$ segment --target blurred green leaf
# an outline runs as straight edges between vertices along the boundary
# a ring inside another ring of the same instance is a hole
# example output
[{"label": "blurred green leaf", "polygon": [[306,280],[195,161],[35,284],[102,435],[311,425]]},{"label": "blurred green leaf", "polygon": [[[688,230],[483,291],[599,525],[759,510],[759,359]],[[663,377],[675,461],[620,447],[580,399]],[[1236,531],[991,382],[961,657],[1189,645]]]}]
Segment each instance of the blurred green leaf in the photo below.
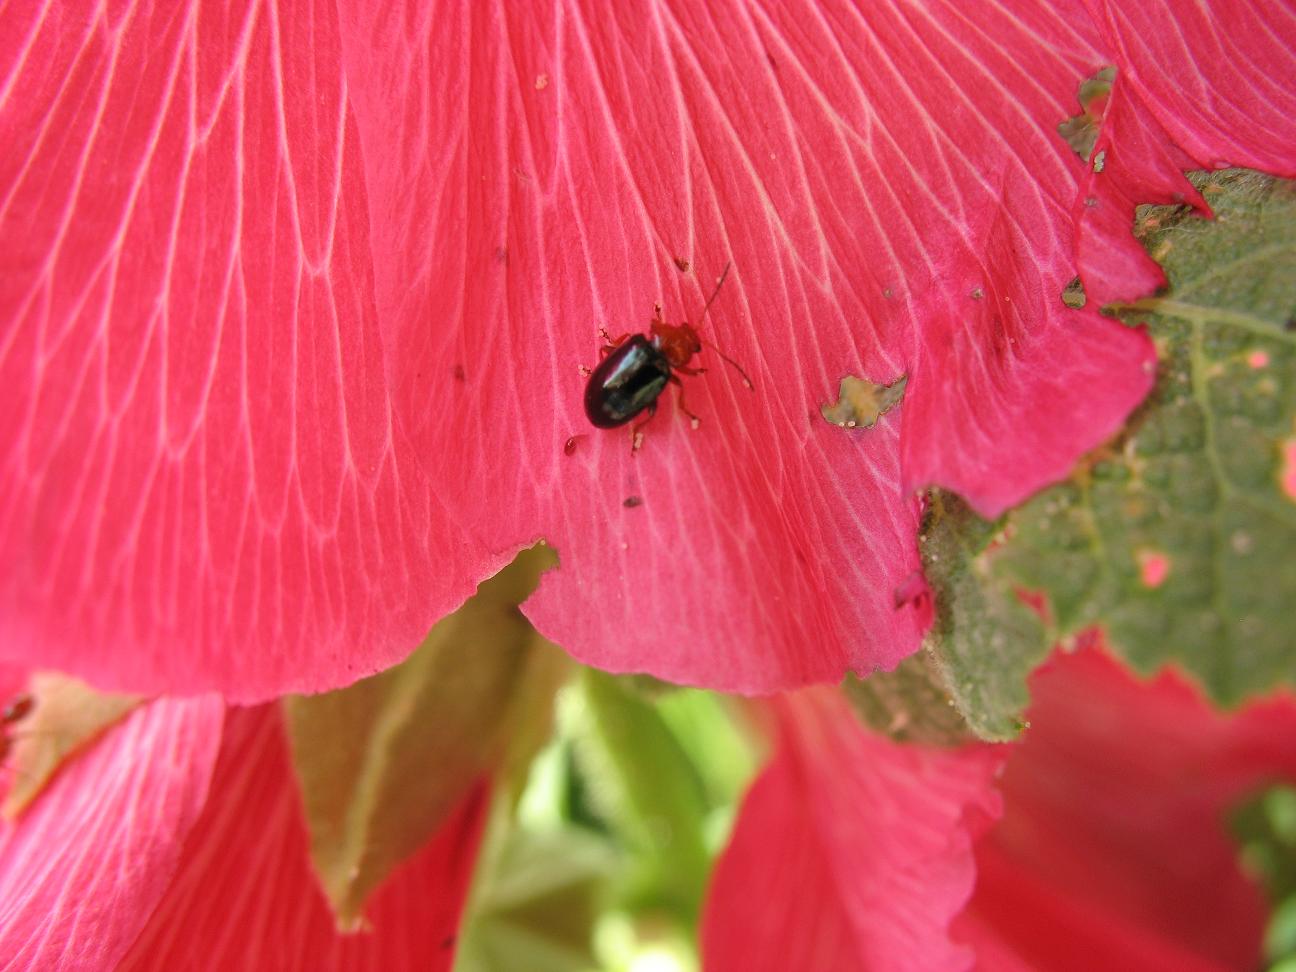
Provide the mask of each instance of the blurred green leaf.
[{"label": "blurred green leaf", "polygon": [[655,704],[657,712],[696,769],[709,807],[722,808],[739,800],[759,767],[760,755],[755,746],[764,745],[764,738],[743,729],[743,724],[734,712],[737,700],[701,690],[680,689],[658,699]]},{"label": "blurred green leaf", "polygon": [[490,972],[523,968],[559,972],[599,968],[607,972],[629,972],[645,967],[695,969],[696,919],[713,852],[723,843],[735,805],[757,767],[757,754],[728,698],[590,671],[560,692],[558,733],[532,763],[527,785],[513,812],[497,807],[477,881],[465,914],[465,933],[456,972]]},{"label": "blurred green leaf", "polygon": [[1265,952],[1269,962],[1296,961],[1296,789],[1289,785],[1277,785],[1269,788],[1242,804],[1231,816],[1230,828],[1239,843],[1243,868],[1263,884],[1274,908],[1265,937]]},{"label": "blurred green leaf", "polygon": [[615,853],[604,840],[576,829],[545,831],[500,828],[496,845],[484,853],[466,915],[454,968],[456,972],[576,972],[593,968],[595,961],[591,947],[591,932],[606,894],[606,882],[616,869]]},{"label": "blurred green leaf", "polygon": [[695,922],[711,866],[706,839],[706,824],[709,811],[705,785],[692,761],[655,706],[618,679],[592,670],[585,670],[581,681],[583,708],[579,721],[585,730],[575,739],[579,763],[590,784],[591,798],[630,856],[630,872],[624,892],[625,905],[633,909],[657,909],[670,913],[688,926]]}]

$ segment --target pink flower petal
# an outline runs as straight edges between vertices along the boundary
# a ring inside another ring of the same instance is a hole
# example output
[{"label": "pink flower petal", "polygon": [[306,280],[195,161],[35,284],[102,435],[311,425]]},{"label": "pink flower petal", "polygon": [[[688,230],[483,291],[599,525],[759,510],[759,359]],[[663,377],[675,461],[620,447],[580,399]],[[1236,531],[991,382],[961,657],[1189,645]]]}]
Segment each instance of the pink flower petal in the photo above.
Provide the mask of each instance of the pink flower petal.
[{"label": "pink flower petal", "polygon": [[932,970],[966,968],[973,955],[949,939],[946,928],[971,894],[974,877],[971,842],[1000,810],[991,780],[1006,753],[1000,748],[975,747],[956,752],[897,745],[863,730],[839,695],[815,690],[779,702],[779,750],[745,798],[733,836],[714,873],[703,920],[702,947],[706,972],[806,969],[859,970]]},{"label": "pink flower petal", "polygon": [[422,482],[392,418],[383,347],[373,301],[367,198],[354,119],[347,105],[333,5],[207,7],[191,4],[35,7],[6,11],[0,53],[0,265],[0,543],[7,552],[0,580],[0,646],[33,666],[72,671],[102,685],[177,694],[215,687],[242,700],[342,684],[400,659],[439,617],[465,599],[485,569],[479,556],[469,567],[451,559],[462,542]]},{"label": "pink flower petal", "polygon": [[1003,781],[1004,813],[1000,823],[977,846],[977,890],[956,931],[959,939],[1010,953],[1031,968],[1064,969],[1131,967],[1152,970],[1259,968],[1259,944],[1267,910],[1261,890],[1238,869],[1238,848],[1225,829],[1228,810],[1272,782],[1296,780],[1296,701],[1289,694],[1229,716],[1213,711],[1181,677],[1168,672],[1147,683],[1136,680],[1100,650],[1085,650],[1070,656],[1059,654],[1033,677],[1030,728],[1009,759]]},{"label": "pink flower petal", "polygon": [[[134,690],[221,690],[240,700],[338,685],[389,664],[519,548],[544,535],[563,557],[527,607],[544,632],[589,663],[730,689],[770,690],[894,664],[920,643],[920,612],[894,610],[893,593],[917,567],[915,486],[939,482],[991,514],[1064,475],[1079,454],[1108,437],[1151,384],[1152,346],[1138,333],[1060,303],[1062,288],[1093,255],[1071,226],[1085,168],[1055,132],[1082,78],[1121,55],[1160,125],[1186,139],[1161,110],[1149,57],[1168,80],[1198,70],[1202,106],[1232,98],[1196,65],[1193,45],[1143,53],[1114,14],[1101,35],[1080,4],[1016,0],[968,13],[957,3],[753,5],[715,2],[624,9],[407,3],[397,12],[352,0],[289,10],[260,5],[215,14],[194,4],[80,16],[61,7],[11,14],[0,56],[0,261],[0,481],[0,644],[8,655]],[[685,379],[695,432],[668,396],[635,459],[625,433],[592,433],[581,410],[582,366],[597,359],[598,328],[642,330],[657,300],[669,320],[694,320],[725,263],[735,267],[701,331],[755,378],[754,394],[707,349],[708,375]],[[905,404],[871,429],[846,433],[817,414],[847,373],[885,384],[909,374]],[[1165,160],[1128,159],[1127,197]],[[1249,77],[1236,118],[1257,118],[1258,74]],[[1296,27],[1276,22],[1273,45],[1295,40]],[[1129,201],[1114,200],[1103,215],[1119,225]],[[1186,0],[1163,12],[1197,23]]]},{"label": "pink flower petal", "polygon": [[[1082,165],[1055,133],[1081,79],[1104,59],[1073,17],[1028,5],[980,10],[972,21],[952,5],[756,9],[719,4],[549,16],[528,5],[490,16],[391,18],[359,3],[343,34],[371,201],[378,313],[399,356],[392,371],[396,400],[437,494],[462,511],[486,550],[508,551],[539,533],[555,544],[563,560],[526,607],[537,626],[584,661],[613,670],[647,669],[668,678],[754,692],[893,665],[916,647],[922,630],[914,612],[895,612],[892,593],[916,567],[914,487],[933,480],[960,489],[990,513],[1065,473],[1079,452],[1108,436],[1150,385],[1151,347],[1143,337],[1059,301],[1073,270],[1069,215]],[[722,267],[735,264],[703,333],[753,374],[755,394],[706,350],[710,373],[687,382],[688,405],[703,418],[696,432],[668,399],[635,457],[626,432],[592,433],[570,457],[563,444],[586,431],[579,367],[596,361],[599,329],[642,330],[659,300],[668,319],[696,318]],[[847,373],[886,383],[910,373],[903,413],[854,434],[827,425],[816,412]],[[449,75],[449,89],[472,97],[428,101],[423,79]],[[431,268],[415,240],[451,239]],[[374,47],[395,58],[374,69]]]},{"label": "pink flower petal", "polygon": [[163,700],[139,708],[83,755],[72,761],[18,821],[0,825],[0,966],[7,968],[114,968],[143,928],[174,873],[187,835],[204,805],[221,738],[224,706],[216,697],[189,700]]},{"label": "pink flower petal", "polygon": [[1085,0],[1119,71],[1095,153],[1103,153],[1102,171],[1090,174],[1077,201],[1079,258],[1088,296],[1099,303],[1139,297],[1164,281],[1162,274],[1130,236],[1130,208],[1137,203],[1190,202],[1209,214],[1207,205],[1181,174],[1188,169],[1245,166],[1288,177],[1296,176],[1296,83],[1296,19],[1284,5],[1216,0],[1196,4],[1164,0],[1134,4]]},{"label": "pink flower petal", "polygon": [[1162,128],[1131,92],[1132,84],[1118,74],[1104,115],[1092,158],[1093,166],[1082,182],[1073,210],[1077,233],[1077,256],[1087,298],[1097,306],[1150,293],[1165,283],[1165,274],[1132,234],[1134,208],[1141,203],[1169,204],[1189,201],[1207,215],[1210,208],[1182,173],[1194,167],[1190,158],[1170,141]]},{"label": "pink flower petal", "polygon": [[452,965],[459,918],[473,867],[488,798],[488,786],[480,785],[458,807],[427,846],[398,869],[373,898],[365,913],[370,929],[353,935],[341,934],[310,867],[306,827],[289,759],[279,708],[270,706],[231,711],[208,805],[189,837],[179,871],[161,903],[120,968],[125,969],[173,969],[187,966],[197,954],[207,968],[251,969],[258,968],[425,970],[448,970]]},{"label": "pink flower petal", "polygon": [[1201,168],[1249,167],[1288,177],[1296,177],[1296,65],[1296,20],[1289,5],[1225,0],[1206,0],[1196,3],[1160,0],[1137,4],[1085,0],[1108,48],[1116,54],[1116,62],[1128,77],[1134,92],[1178,146]]}]

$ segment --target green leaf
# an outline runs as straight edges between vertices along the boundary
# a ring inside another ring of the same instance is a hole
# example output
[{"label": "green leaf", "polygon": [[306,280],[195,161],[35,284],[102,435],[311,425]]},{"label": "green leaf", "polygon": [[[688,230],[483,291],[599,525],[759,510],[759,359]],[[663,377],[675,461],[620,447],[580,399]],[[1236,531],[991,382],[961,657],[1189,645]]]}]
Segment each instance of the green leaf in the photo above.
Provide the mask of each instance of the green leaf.
[{"label": "green leaf", "polygon": [[764,759],[754,746],[766,742],[763,736],[754,739],[751,731],[743,732],[744,723],[734,708],[741,704],[735,699],[700,690],[678,688],[655,701],[655,709],[698,772],[708,805],[712,810],[731,811],[744,794]]},{"label": "green leaf", "polygon": [[1273,907],[1265,937],[1265,953],[1269,962],[1296,961],[1296,789],[1280,784],[1258,793],[1235,810],[1230,819],[1230,827],[1241,848],[1241,858],[1245,870],[1264,885]]},{"label": "green leaf", "polygon": [[[977,734],[957,708],[946,683],[947,674],[937,663],[935,654],[927,647],[920,652],[905,659],[892,672],[875,672],[864,679],[848,675],[842,687],[860,721],[874,731],[901,742],[941,746],[957,746],[976,738]],[[992,726],[980,728],[980,734],[993,733]]]},{"label": "green leaf", "polygon": [[[1197,677],[1216,700],[1233,704],[1296,676],[1296,636],[1291,613],[1296,595],[1296,357],[1296,187],[1258,174],[1234,170],[1193,179],[1217,213],[1207,221],[1184,207],[1140,207],[1135,230],[1169,277],[1169,293],[1113,309],[1132,322],[1146,324],[1161,353],[1157,386],[1115,442],[1086,459],[1068,482],[1046,490],[993,525],[983,524],[946,497],[938,497],[925,539],[928,573],[942,606],[933,645],[957,704],[982,736],[1004,739],[1026,702],[1024,680],[1049,646],[1092,625],[1102,625],[1113,648],[1145,672],[1174,661]],[[1023,591],[1045,594],[1048,623],[1030,621],[1020,610]]]},{"label": "green leaf", "polygon": [[581,766],[590,782],[592,800],[632,857],[631,875],[625,890],[626,905],[632,909],[657,909],[670,913],[688,926],[696,920],[711,865],[705,833],[709,809],[704,782],[691,760],[655,706],[619,679],[587,669],[582,678],[585,730],[575,738]]},{"label": "green leaf", "polygon": [[596,964],[591,948],[591,930],[602,905],[604,885],[615,868],[615,856],[604,840],[575,829],[545,832],[509,827],[500,819],[492,830],[496,842],[485,853],[466,913],[465,929],[456,955],[454,972],[512,972],[523,969],[533,972],[580,972]]},{"label": "green leaf", "polygon": [[1030,700],[1024,678],[1046,656],[1050,642],[1043,623],[992,570],[992,555],[1002,548],[1001,523],[991,524],[977,517],[960,498],[936,490],[931,495],[920,538],[925,573],[936,594],[936,619],[926,644],[954,706],[973,732],[983,739],[998,741],[1014,739],[1023,726],[1022,715]]},{"label": "green leaf", "polygon": [[422,646],[401,665],[335,693],[285,700],[286,720],[310,829],[312,860],[342,928],[356,929],[366,900],[396,865],[421,848],[472,785],[484,776],[505,777],[518,773],[545,738],[552,697],[566,669],[565,657],[536,634],[516,607],[534,588],[541,571],[553,563],[552,552],[538,548],[523,552],[506,570],[482,584],[475,596],[433,628]]}]

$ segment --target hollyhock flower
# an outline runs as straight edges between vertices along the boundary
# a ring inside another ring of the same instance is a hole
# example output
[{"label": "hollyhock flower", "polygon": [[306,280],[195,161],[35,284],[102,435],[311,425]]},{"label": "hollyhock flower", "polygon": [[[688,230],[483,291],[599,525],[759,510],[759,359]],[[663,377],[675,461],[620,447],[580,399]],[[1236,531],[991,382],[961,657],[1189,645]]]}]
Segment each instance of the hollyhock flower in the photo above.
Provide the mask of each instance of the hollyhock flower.
[{"label": "hollyhock flower", "polygon": [[201,953],[211,968],[364,968],[449,970],[453,961],[459,917],[471,876],[488,800],[486,784],[473,788],[425,847],[399,867],[372,898],[365,912],[366,928],[355,934],[342,934],[310,867],[305,823],[277,706],[230,712],[226,728],[226,739],[211,784],[221,797],[211,801],[190,834],[181,863],[167,893],[123,961],[122,969],[168,969],[183,964],[186,957]]},{"label": "hollyhock flower", "polygon": [[1296,701],[1288,692],[1229,715],[1210,708],[1196,688],[1172,671],[1141,683],[1100,650],[1085,650],[1072,656],[1058,655],[1033,675],[1030,729],[1009,758],[1000,788],[1004,796],[1004,818],[977,847],[977,887],[970,903],[953,927],[953,935],[1001,957],[997,969],[1065,969],[1135,967],[1146,970],[1226,970],[1261,967],[1260,945],[1268,910],[1262,891],[1239,867],[1239,848],[1227,830],[1229,811],[1274,782],[1296,782]]},{"label": "hollyhock flower", "polygon": [[777,751],[745,798],[728,847],[713,873],[702,928],[702,951],[706,971],[777,969],[851,970],[894,969],[933,970],[966,968],[971,951],[949,939],[947,927],[969,898],[975,879],[972,842],[1001,811],[993,781],[1007,747],[984,745],[958,752],[897,745],[862,730],[842,695],[820,688],[774,701],[777,723]]},{"label": "hollyhock flower", "polygon": [[456,933],[488,801],[486,783],[473,787],[424,848],[397,869],[372,898],[365,912],[366,930],[343,935],[310,866],[306,825],[277,706],[228,710],[215,696],[192,700],[164,700],[143,705],[67,766],[23,815],[0,830],[0,962],[12,968],[169,969],[191,965],[196,955],[210,968],[451,968]]},{"label": "hollyhock flower", "polygon": [[713,876],[702,933],[707,971],[806,968],[845,970],[986,968],[999,970],[1121,968],[1218,970],[1259,967],[1259,944],[1267,909],[1260,889],[1239,869],[1238,850],[1226,831],[1227,811],[1272,782],[1296,780],[1296,702],[1289,694],[1228,716],[1212,709],[1194,688],[1173,672],[1140,682],[1097,648],[1057,655],[1034,675],[1030,726],[1020,743],[947,750],[893,744],[862,729],[838,696],[807,692],[778,701],[778,750],[745,800],[733,837]]},{"label": "hollyhock flower", "polygon": [[[148,694],[217,690],[241,702],[337,686],[389,665],[521,547],[545,536],[563,557],[525,609],[542,631],[587,663],[728,689],[764,692],[892,665],[919,645],[924,618],[893,606],[893,591],[917,570],[915,486],[939,482],[992,514],[1064,474],[1078,455],[1109,436],[1149,386],[1153,350],[1143,336],[1057,299],[1078,268],[1102,298],[1141,291],[1154,282],[1127,231],[1131,201],[1192,194],[1179,168],[1230,162],[1292,173],[1296,29],[1285,12],[1260,5],[1162,0],[1129,12],[1096,0],[966,6],[934,2],[504,6],[409,1],[396,9],[344,0],[294,4],[29,5],[5,9],[0,49],[0,427],[0,651],[8,658]],[[726,264],[734,266],[702,333],[752,374],[754,392],[720,366],[688,386],[696,430],[666,401],[637,457],[622,434],[592,433],[581,411],[581,365],[595,361],[599,331],[641,328],[658,300],[668,320],[693,319]],[[1119,70],[1098,138],[1107,160],[1099,177],[1055,134],[1082,79],[1113,63]],[[844,433],[817,416],[845,374],[887,384],[906,374],[905,402],[870,429]]]},{"label": "hollyhock flower", "polygon": [[[1292,127],[1293,25],[1278,12],[1168,1],[1131,15],[1099,3],[1013,3],[975,11],[940,3],[651,6],[640,10],[409,2],[398,10],[341,3],[23,7],[0,14],[0,419],[0,657],[150,694],[216,692],[240,702],[342,685],[402,658],[426,630],[521,548],[544,536],[564,558],[526,608],[539,627],[585,662],[735,690],[772,691],[893,664],[918,646],[928,615],[896,592],[916,584],[917,486],[940,482],[992,514],[1064,474],[1078,454],[1109,436],[1150,385],[1153,350],[1144,337],[1056,299],[1078,269],[1097,300],[1138,294],[1158,281],[1127,233],[1133,202],[1192,195],[1181,169],[1230,161],[1292,172]],[[234,715],[207,698],[153,703],[134,714],[3,837],[9,956],[103,964],[149,960],[195,944],[223,960],[287,947],[323,966],[354,946],[365,963],[403,938],[341,944],[312,885],[270,709]],[[881,832],[843,861],[884,860],[875,884],[830,911],[838,945],[869,921],[891,872],[940,884],[901,928],[937,964],[967,953],[937,936],[971,888],[971,837],[995,809],[985,784],[1001,754],[906,754],[836,731],[835,701],[786,702],[787,733],[820,719],[798,752],[820,777],[867,754],[895,773],[885,788],[857,779],[854,796],[905,814],[904,854]],[[637,456],[624,437],[591,433],[577,403],[603,327],[630,328],[660,300],[670,321],[686,318],[755,377],[754,393],[720,367],[688,387],[698,430],[668,405]],[[384,915],[419,905],[420,961],[442,966],[479,824],[479,796],[373,906]],[[1054,135],[1080,80],[1111,63],[1120,71],[1097,120],[1102,179]],[[868,430],[846,432],[819,421],[819,407],[846,374],[905,390],[905,401]],[[83,818],[95,843],[57,844],[52,828]],[[723,265],[731,278],[704,323],[696,315]],[[796,761],[763,792],[795,802]],[[90,909],[70,910],[67,887],[96,892]],[[800,871],[812,883],[827,870],[812,854]],[[1196,82],[1191,111],[1179,102],[1185,74]]]}]

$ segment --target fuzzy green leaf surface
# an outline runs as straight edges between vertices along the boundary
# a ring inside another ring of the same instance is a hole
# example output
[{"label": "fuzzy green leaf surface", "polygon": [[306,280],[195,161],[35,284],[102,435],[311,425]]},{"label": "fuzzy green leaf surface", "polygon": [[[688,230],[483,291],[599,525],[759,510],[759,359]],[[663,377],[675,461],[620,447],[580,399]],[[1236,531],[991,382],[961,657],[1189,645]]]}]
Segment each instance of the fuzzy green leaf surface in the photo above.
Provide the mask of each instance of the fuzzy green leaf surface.
[{"label": "fuzzy green leaf surface", "polygon": [[[1160,352],[1157,387],[1115,441],[1083,461],[1070,479],[1037,495],[992,525],[980,521],[955,500],[937,493],[924,534],[925,565],[940,606],[932,644],[957,706],[981,736],[1009,739],[1027,701],[1024,679],[1052,645],[1093,625],[1101,625],[1112,648],[1145,672],[1173,662],[1193,675],[1219,703],[1234,704],[1296,678],[1296,627],[1291,618],[1296,592],[1296,369],[1296,186],[1253,173],[1233,169],[1195,179],[1217,217],[1209,221],[1183,207],[1140,207],[1134,231],[1166,271],[1170,283],[1166,293],[1111,310],[1133,325],[1146,325]],[[1032,594],[1041,596],[1042,617],[1024,606]]]},{"label": "fuzzy green leaf surface", "polygon": [[1001,741],[1015,738],[1022,727],[1022,714],[1029,702],[1025,676],[1046,656],[1050,642],[1042,622],[993,571],[991,556],[998,547],[995,525],[979,519],[963,501],[950,494],[934,492],[923,524],[922,547],[925,571],[936,593],[937,616],[928,644],[953,704],[974,733],[985,740]]},{"label": "fuzzy green leaf surface", "polygon": [[848,675],[842,687],[860,721],[871,729],[898,741],[943,746],[958,746],[978,736],[957,709],[933,652],[925,649],[904,660],[892,671],[874,673],[864,678]]}]

